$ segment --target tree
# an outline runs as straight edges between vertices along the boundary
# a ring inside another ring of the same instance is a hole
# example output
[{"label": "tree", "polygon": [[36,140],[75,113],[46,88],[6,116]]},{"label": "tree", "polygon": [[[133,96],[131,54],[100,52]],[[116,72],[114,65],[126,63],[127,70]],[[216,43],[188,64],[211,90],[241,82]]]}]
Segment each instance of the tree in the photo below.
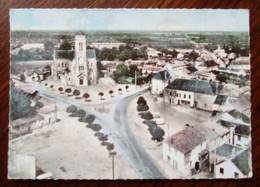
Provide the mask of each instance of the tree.
[{"label": "tree", "polygon": [[154,128],[149,128],[150,134],[152,135],[152,139],[158,141],[162,141],[163,139],[163,135],[164,137],[165,133],[163,129],[156,125],[154,126],[152,127]]},{"label": "tree", "polygon": [[143,112],[149,110],[149,106],[141,103],[142,104],[138,104],[137,108],[138,112]]},{"label": "tree", "polygon": [[85,93],[85,95],[84,93],[82,97],[86,99],[87,102],[88,100],[87,99],[91,96],[87,93]]},{"label": "tree", "polygon": [[71,113],[71,115],[75,115],[77,111],[78,111],[76,106],[75,105],[71,105],[67,107],[66,111],[67,113]]},{"label": "tree", "polygon": [[76,97],[76,98],[80,95],[80,91],[76,89],[73,91],[73,95],[77,96]]},{"label": "tree", "polygon": [[100,131],[102,128],[99,124],[92,124],[91,129],[96,132]]},{"label": "tree", "polygon": [[175,49],[171,52],[172,58],[176,58],[178,54],[178,53]]},{"label": "tree", "polygon": [[112,98],[113,90],[110,90],[109,93]]},{"label": "tree", "polygon": [[98,137],[98,138],[104,135],[102,132],[96,132],[94,135]]},{"label": "tree", "polygon": [[69,88],[68,87],[65,91],[68,95],[73,91]]},{"label": "tree", "polygon": [[11,85],[10,92],[10,119],[13,120],[24,117],[31,117],[35,115],[36,113],[35,108],[33,107],[31,107],[31,97],[25,93],[21,91],[16,89],[12,86]]},{"label": "tree", "polygon": [[124,64],[120,64],[116,66],[116,70],[115,74],[121,77],[122,76],[128,76],[129,72],[128,67]]},{"label": "tree", "polygon": [[135,77],[135,72],[138,72],[138,68],[136,64],[131,64],[129,67],[129,76],[131,77]]},{"label": "tree", "polygon": [[137,104],[140,105],[138,104],[142,104],[146,105],[147,103],[144,97],[142,96],[141,95],[138,99]]},{"label": "tree", "polygon": [[189,57],[187,58],[193,61],[195,61],[199,56],[198,52],[197,54],[194,50],[190,52],[187,57]]},{"label": "tree", "polygon": [[129,86],[127,85],[126,84],[125,89],[128,90]]},{"label": "tree", "polygon": [[60,91],[60,95],[62,93],[63,89],[64,88],[60,87],[57,89]]},{"label": "tree", "polygon": [[87,113],[83,110],[81,109],[76,112],[77,117],[81,118],[85,116],[86,114]]},{"label": "tree", "polygon": [[60,46],[60,50],[71,50],[72,48],[70,43],[67,42],[69,41],[64,41]]},{"label": "tree", "polygon": [[114,144],[109,144],[108,146],[107,144],[107,149],[109,152],[114,149]]},{"label": "tree", "polygon": [[43,103],[38,101],[38,103],[37,101],[34,107],[36,109],[42,108],[44,105]]},{"label": "tree", "polygon": [[154,119],[153,118],[153,114],[152,116],[151,112],[146,112],[141,114],[141,118],[148,120]]},{"label": "tree", "polygon": [[102,141],[102,144],[105,140],[106,141],[109,139],[107,137],[109,136],[106,135],[102,135],[97,138],[101,141]]},{"label": "tree", "polygon": [[121,94],[122,88],[118,88],[119,94]]},{"label": "tree", "polygon": [[104,94],[103,92],[99,92],[99,96],[101,97],[101,101]]},{"label": "tree", "polygon": [[89,115],[82,117],[81,121],[82,119],[82,121],[90,124],[94,122],[95,118],[95,116],[90,114]]}]

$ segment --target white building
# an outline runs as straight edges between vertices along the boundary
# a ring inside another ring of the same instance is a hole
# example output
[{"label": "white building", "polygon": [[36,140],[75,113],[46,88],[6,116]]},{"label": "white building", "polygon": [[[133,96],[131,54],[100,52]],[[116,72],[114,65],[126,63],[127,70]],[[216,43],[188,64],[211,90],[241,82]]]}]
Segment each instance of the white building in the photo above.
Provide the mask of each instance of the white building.
[{"label": "white building", "polygon": [[158,72],[152,79],[152,88],[151,90],[152,94],[158,94],[156,95],[162,94],[165,87],[170,83],[171,79],[172,78],[170,74],[167,70],[165,70]]},{"label": "white building", "polygon": [[206,149],[206,140],[204,134],[195,128],[191,127],[186,127],[185,129],[175,134],[165,141],[164,140],[163,147],[163,159],[169,163],[176,169],[183,173],[184,176],[190,176],[198,171],[200,171],[204,165],[208,163],[208,152]]},{"label": "white building", "polygon": [[212,173],[214,173],[216,178],[247,178],[252,176],[251,156],[250,149],[248,148],[243,149],[239,147],[229,144],[223,144],[215,150],[212,151],[210,160],[211,162],[211,169]]},{"label": "white building", "polygon": [[85,34],[81,33],[77,33],[75,36],[75,49],[74,58],[72,61],[67,59],[59,59],[55,51],[54,54],[54,63],[52,66],[52,75],[56,79],[60,79],[62,84],[65,85],[86,86],[92,84],[97,84],[97,63],[96,59],[95,50],[91,49],[86,50],[86,38]]},{"label": "white building", "polygon": [[191,80],[185,79],[176,79],[166,87],[164,92],[165,96],[165,101],[173,104],[182,105],[189,105],[190,107],[194,107],[209,111],[213,111],[213,104],[215,100],[217,94],[219,94],[222,88],[222,86],[218,84],[207,81],[198,80],[192,79]]},{"label": "white building", "polygon": [[44,50],[44,44],[42,43],[30,43],[26,44],[25,43],[22,47],[21,45],[21,49],[25,50],[36,49]]}]

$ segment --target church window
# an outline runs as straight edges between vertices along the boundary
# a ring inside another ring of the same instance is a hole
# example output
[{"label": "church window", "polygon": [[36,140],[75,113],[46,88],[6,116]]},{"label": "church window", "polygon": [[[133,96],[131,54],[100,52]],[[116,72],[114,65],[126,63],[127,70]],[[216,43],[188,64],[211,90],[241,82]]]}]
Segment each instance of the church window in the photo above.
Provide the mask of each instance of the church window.
[{"label": "church window", "polygon": [[83,43],[81,41],[79,44],[79,51],[83,51]]}]

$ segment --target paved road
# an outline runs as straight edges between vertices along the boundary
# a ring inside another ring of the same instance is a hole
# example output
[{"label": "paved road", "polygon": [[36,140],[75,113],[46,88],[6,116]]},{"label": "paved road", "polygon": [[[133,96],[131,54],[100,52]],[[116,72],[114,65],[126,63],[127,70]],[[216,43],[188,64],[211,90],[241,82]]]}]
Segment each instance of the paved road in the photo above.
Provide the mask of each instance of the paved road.
[{"label": "paved road", "polygon": [[92,107],[82,104],[73,102],[56,96],[39,88],[38,90],[40,94],[56,101],[57,102],[67,105],[73,104],[79,108],[84,109],[88,113],[90,113],[96,116],[96,122],[101,124],[104,133],[109,134],[109,139],[112,139],[114,144],[120,152],[129,162],[139,177],[139,178],[144,179],[160,178],[161,179],[165,178],[162,173],[158,168],[156,163],[153,160],[147,153],[143,147],[139,144],[131,130],[128,123],[128,116],[127,109],[130,102],[144,91],[143,90],[134,94],[130,96],[125,97],[118,101],[115,101],[117,104],[113,115],[102,114],[96,111]]}]

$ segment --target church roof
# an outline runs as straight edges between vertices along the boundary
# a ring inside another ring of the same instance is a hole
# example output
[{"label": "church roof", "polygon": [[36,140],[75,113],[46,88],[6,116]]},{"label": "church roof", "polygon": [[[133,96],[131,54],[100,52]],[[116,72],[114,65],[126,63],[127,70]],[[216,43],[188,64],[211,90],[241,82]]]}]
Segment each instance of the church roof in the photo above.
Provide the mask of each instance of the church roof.
[{"label": "church roof", "polygon": [[[73,59],[75,51],[73,50],[55,50],[55,58],[56,60],[61,59]],[[96,59],[95,49],[87,49],[86,52],[87,58],[90,59]]]},{"label": "church roof", "polygon": [[90,59],[96,59],[96,57],[95,50],[93,49],[87,49],[87,58]]}]

